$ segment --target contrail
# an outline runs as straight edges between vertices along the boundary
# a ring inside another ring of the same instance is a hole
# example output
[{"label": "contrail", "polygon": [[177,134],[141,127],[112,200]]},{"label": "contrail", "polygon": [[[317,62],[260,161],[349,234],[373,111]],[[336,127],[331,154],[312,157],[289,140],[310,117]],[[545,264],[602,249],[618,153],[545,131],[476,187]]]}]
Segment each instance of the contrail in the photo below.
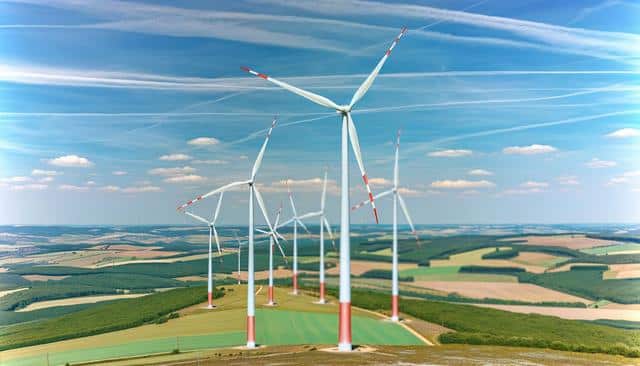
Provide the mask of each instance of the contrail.
[{"label": "contrail", "polygon": [[640,114],[640,109],[633,109],[631,110],[619,111],[571,118],[548,122],[530,124],[518,126],[496,129],[482,131],[457,135],[436,140],[429,142],[408,149],[410,152],[424,150],[432,146],[441,144],[447,142],[456,141],[470,138],[487,136],[518,131],[540,128],[561,125],[572,124],[605,118],[627,115]]},{"label": "contrail", "polygon": [[616,84],[605,87],[559,95],[543,97],[527,98],[501,99],[476,100],[464,101],[459,101],[436,103],[417,104],[398,106],[394,106],[364,109],[354,112],[355,114],[379,112],[394,111],[418,108],[429,108],[446,107],[464,105],[487,104],[514,103],[541,101],[560,99],[609,91],[616,91],[615,87],[620,86],[620,84]]}]

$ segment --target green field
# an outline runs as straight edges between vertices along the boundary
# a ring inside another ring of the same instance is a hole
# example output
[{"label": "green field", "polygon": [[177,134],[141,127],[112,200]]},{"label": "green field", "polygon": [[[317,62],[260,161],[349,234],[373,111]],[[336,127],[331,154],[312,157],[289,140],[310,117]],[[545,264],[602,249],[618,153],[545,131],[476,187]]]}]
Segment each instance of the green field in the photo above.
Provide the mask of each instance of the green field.
[{"label": "green field", "polygon": [[[160,353],[169,353],[176,349],[185,351],[245,345],[246,339],[244,331],[229,331],[230,328],[243,328],[244,313],[242,309],[209,313],[211,328],[215,328],[215,322],[226,319],[239,324],[225,325],[222,332],[174,337],[163,337],[151,339],[129,341],[125,343],[101,346],[97,344],[90,347],[79,349],[69,349],[59,352],[53,351],[48,354],[50,365],[85,362],[97,360],[130,357]],[[271,309],[256,309],[256,339],[259,344],[266,345],[335,344],[337,339],[337,314],[302,311],[280,310],[276,308]],[[400,326],[380,319],[361,316],[354,316],[352,320],[353,340],[354,344],[380,345],[423,345],[422,341]],[[3,366],[39,366],[47,363],[46,354],[9,359],[3,362]],[[176,332],[185,331],[179,321],[175,321]],[[241,316],[226,316],[225,313],[237,313]]]},{"label": "green field", "polygon": [[511,275],[482,273],[459,273],[461,266],[443,266],[439,267],[421,267],[408,269],[400,271],[400,276],[405,277],[413,277],[415,281],[473,281],[496,282],[517,282],[517,277]]},{"label": "green field", "polygon": [[[576,351],[581,352],[618,354],[627,356],[640,357],[640,332],[579,321],[567,320],[554,317],[531,314],[521,314],[460,304],[410,299],[402,299],[400,306],[401,312],[426,321],[442,325],[457,332],[443,333],[439,339],[442,343],[482,344],[518,346]],[[378,311],[386,311],[389,307],[387,294],[355,289],[352,293],[352,305]]]},{"label": "green field", "polygon": [[595,255],[607,255],[611,253],[615,253],[625,251],[636,251],[640,252],[640,244],[628,243],[623,244],[609,246],[606,246],[590,248],[581,250],[581,252],[588,254]]}]

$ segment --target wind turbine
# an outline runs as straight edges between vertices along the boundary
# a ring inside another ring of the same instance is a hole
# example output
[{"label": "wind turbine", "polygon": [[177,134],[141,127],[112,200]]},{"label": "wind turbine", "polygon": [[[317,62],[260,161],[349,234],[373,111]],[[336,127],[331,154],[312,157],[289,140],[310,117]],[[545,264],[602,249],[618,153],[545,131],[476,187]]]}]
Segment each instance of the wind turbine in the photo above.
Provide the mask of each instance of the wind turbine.
[{"label": "wind turbine", "polygon": [[[399,295],[398,282],[398,235],[397,212],[398,201],[399,202],[405,218],[418,242],[419,240],[405,202],[400,193],[399,178],[399,155],[400,131],[398,131],[395,147],[395,158],[393,176],[393,187],[389,190],[378,194],[374,197],[377,199],[393,194],[393,230],[392,253],[392,313],[391,320],[395,322],[399,321],[398,308]],[[368,201],[363,201],[351,209],[355,210],[369,203]]]},{"label": "wind turbine", "polygon": [[[268,231],[260,229],[255,230],[269,236],[269,274],[268,301],[268,305],[273,306],[275,305],[274,297],[273,276],[273,263],[274,241],[274,237],[277,236],[284,240],[285,240],[277,231],[278,224],[280,217],[282,209],[282,204],[276,214],[274,225],[273,224],[274,230],[272,231]],[[286,256],[281,246],[278,242],[277,245],[286,263],[287,259]]]},{"label": "wind turbine", "polygon": [[212,220],[210,222],[203,218],[185,210],[185,214],[203,223],[207,224],[209,231],[208,261],[208,280],[207,284],[208,294],[208,304],[207,308],[211,309],[214,307],[212,303],[213,275],[212,277],[212,235],[214,236],[218,251],[219,254],[222,254],[218,234],[215,225],[217,219],[220,211],[223,195],[221,194],[218,201]]},{"label": "wind turbine", "polygon": [[303,215],[299,217],[300,221],[311,218],[318,217],[320,218],[319,229],[320,227],[320,243],[319,266],[319,281],[320,297],[318,303],[321,304],[326,304],[325,293],[325,278],[324,249],[324,230],[326,229],[331,239],[332,245],[335,250],[335,244],[333,234],[329,223],[325,215],[326,188],[327,186],[327,172],[325,169],[321,202],[321,207],[320,211],[312,212]]},{"label": "wind turbine", "polygon": [[[305,218],[312,217],[315,213],[311,213],[300,216],[298,216],[297,212],[293,198],[293,195],[287,181],[287,187],[289,198],[290,203],[293,215],[293,217],[286,221],[281,224],[280,227],[293,223],[293,290],[293,294],[296,295],[298,294],[298,282],[297,280],[298,272],[297,245],[297,226],[299,225],[309,234],[311,233],[306,226],[301,220],[304,216]],[[311,214],[311,216],[307,216]]]},{"label": "wind turbine", "polygon": [[[256,186],[256,176],[262,162],[265,151],[273,129],[276,123],[276,119],[274,119],[264,141],[255,161],[249,179],[230,183],[198,197],[178,207],[178,210],[183,210],[187,207],[207,197],[230,190],[243,185],[247,185],[249,189],[249,215],[248,234],[249,238],[248,243],[248,270],[247,303],[247,348],[255,348],[255,284],[254,261],[254,195],[263,217],[270,231],[274,230],[268,218],[267,211],[262,197]],[[276,244],[279,239],[275,238]]]},{"label": "wind turbine", "polygon": [[378,216],[374,200],[363,163],[356,128],[351,117],[351,112],[354,106],[368,91],[382,67],[402,36],[407,32],[404,26],[371,73],[356,91],[348,105],[339,105],[327,98],[280,81],[246,67],[241,68],[253,75],[274,83],[280,87],[320,105],[334,110],[342,116],[341,141],[341,211],[340,234],[340,300],[338,342],[338,350],[343,351],[352,351],[351,322],[350,260],[350,235],[349,172],[348,149],[349,139],[371,202],[376,222],[378,222]]}]

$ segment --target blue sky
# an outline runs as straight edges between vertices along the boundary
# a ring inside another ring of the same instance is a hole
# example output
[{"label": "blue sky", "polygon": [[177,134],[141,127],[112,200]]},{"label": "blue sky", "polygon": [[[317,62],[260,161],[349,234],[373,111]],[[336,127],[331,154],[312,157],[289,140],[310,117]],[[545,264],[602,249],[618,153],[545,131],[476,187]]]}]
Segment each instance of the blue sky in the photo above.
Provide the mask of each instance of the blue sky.
[{"label": "blue sky", "polygon": [[[393,137],[402,128],[400,176],[416,223],[496,223],[639,222],[640,204],[640,3],[632,1],[418,1],[414,2],[253,0],[234,2],[136,2],[59,0],[47,1],[0,1],[0,224],[122,224],[191,223],[174,208],[183,202],[232,180],[245,179],[274,114],[279,119],[258,178],[269,209],[274,210],[287,193],[283,180],[290,179],[300,212],[319,209],[320,177],[325,166],[329,168],[330,186],[327,204],[331,221],[337,224],[339,128],[338,115],[243,72],[239,67],[244,65],[346,104],[403,25],[410,29],[391,56],[371,89],[353,113],[373,191],[387,190],[392,171]],[[229,224],[246,222],[246,194],[239,192],[226,195],[220,222]],[[352,203],[365,199],[356,164],[352,160]],[[371,213],[363,211],[352,214],[354,223],[371,223]],[[209,216],[216,200],[208,200],[193,210]],[[379,202],[383,222],[389,222],[391,212],[389,202]]]}]

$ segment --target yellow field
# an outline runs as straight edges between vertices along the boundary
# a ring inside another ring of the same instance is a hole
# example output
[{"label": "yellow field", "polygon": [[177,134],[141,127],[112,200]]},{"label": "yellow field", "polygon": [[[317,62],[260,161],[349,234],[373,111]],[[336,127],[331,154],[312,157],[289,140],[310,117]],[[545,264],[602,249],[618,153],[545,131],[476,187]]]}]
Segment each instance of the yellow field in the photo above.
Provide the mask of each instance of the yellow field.
[{"label": "yellow field", "polygon": [[29,281],[50,281],[48,280],[56,281],[64,279],[69,277],[71,276],[65,275],[60,276],[42,275],[23,275],[21,277]]},{"label": "yellow field", "polygon": [[548,315],[566,319],[579,320],[589,320],[606,319],[615,320],[640,321],[640,312],[636,309],[587,308],[577,308],[555,307],[539,306],[515,305],[473,304],[476,306],[486,307],[518,313]]},{"label": "yellow field", "polygon": [[95,303],[105,301],[141,297],[149,294],[122,294],[120,295],[110,295],[90,296],[74,297],[65,299],[42,301],[32,303],[23,308],[16,310],[16,312],[25,312],[52,307],[62,306],[66,306],[90,303]]},{"label": "yellow field", "polygon": [[549,246],[564,247],[577,250],[602,246],[607,246],[615,244],[617,242],[605,240],[589,238],[581,234],[579,235],[563,235],[541,236],[532,236],[518,237],[499,239],[502,241],[523,241],[527,244],[532,245]]},{"label": "yellow field", "polygon": [[0,292],[0,298],[2,297],[10,294],[13,293],[25,290],[28,290],[28,288],[24,287],[26,288],[20,288],[11,290],[1,291]]},{"label": "yellow field", "polygon": [[567,294],[532,284],[520,283],[496,282],[463,282],[441,281],[416,281],[414,285],[450,293],[456,293],[462,296],[467,297],[480,299],[487,298],[533,302],[582,302],[587,304],[591,301]]},{"label": "yellow field", "polygon": [[[351,260],[351,274],[354,276],[358,276],[368,271],[378,269],[391,270],[391,263],[383,262],[368,261],[356,260]],[[404,270],[418,267],[417,263],[399,263],[399,270]],[[326,273],[330,275],[339,275],[339,267],[337,266],[327,270]]]}]

